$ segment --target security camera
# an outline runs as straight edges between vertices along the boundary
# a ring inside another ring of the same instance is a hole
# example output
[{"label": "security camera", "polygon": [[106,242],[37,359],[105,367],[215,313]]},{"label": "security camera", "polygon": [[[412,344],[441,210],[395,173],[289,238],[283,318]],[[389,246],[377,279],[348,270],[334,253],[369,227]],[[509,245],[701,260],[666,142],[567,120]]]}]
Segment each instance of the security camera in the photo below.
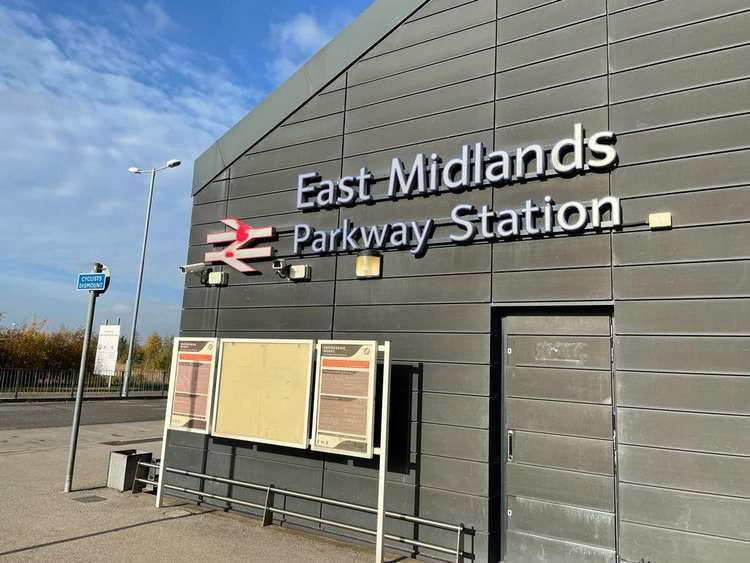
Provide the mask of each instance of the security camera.
[{"label": "security camera", "polygon": [[272,268],[280,278],[284,279],[288,277],[291,266],[283,259],[275,259],[272,263]]},{"label": "security camera", "polygon": [[200,275],[206,268],[206,263],[194,263],[192,264],[188,264],[179,266],[181,273],[186,274],[193,274]]}]

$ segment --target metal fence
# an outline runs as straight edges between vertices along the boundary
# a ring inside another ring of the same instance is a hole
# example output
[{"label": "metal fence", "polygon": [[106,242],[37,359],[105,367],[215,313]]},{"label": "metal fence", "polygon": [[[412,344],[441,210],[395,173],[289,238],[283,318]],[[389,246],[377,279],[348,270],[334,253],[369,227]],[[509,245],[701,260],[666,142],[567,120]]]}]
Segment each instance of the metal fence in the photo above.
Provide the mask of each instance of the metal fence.
[{"label": "metal fence", "polygon": [[[0,398],[20,398],[34,396],[75,396],[78,381],[78,369],[33,369],[0,367]],[[148,392],[166,397],[168,385],[168,372],[134,369],[131,373],[129,385],[129,392]],[[84,380],[84,389],[85,393],[114,394],[119,394],[122,384],[123,370],[116,370],[112,375],[105,375],[86,373]]]}]

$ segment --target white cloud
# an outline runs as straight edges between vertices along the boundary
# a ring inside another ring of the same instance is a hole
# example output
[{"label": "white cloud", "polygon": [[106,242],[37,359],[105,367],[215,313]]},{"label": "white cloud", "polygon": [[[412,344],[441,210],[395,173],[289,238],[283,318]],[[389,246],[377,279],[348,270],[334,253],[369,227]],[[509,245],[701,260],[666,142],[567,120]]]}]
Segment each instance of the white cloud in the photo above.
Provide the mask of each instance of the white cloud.
[{"label": "white cloud", "polygon": [[[83,314],[70,306],[85,301],[73,288],[73,274],[86,270],[93,260],[105,261],[113,271],[112,289],[99,301],[101,311],[123,303],[131,305],[142,229],[148,178],[127,173],[129,165],[148,167],[179,157],[185,165],[158,175],[141,318],[145,330],[155,325],[165,332],[175,332],[182,282],[176,267],[184,260],[189,226],[192,161],[260,99],[261,90],[235,83],[221,61],[129,25],[125,16],[122,28],[112,29],[99,22],[0,6],[0,153],[2,208],[0,212],[0,245],[5,263],[13,266],[4,275],[0,306],[11,322],[35,315],[49,318],[52,325],[74,322]],[[143,7],[155,26],[171,26],[169,17],[151,2]]]},{"label": "white cloud", "polygon": [[279,23],[271,24],[271,38],[269,42],[269,50],[274,54],[267,66],[270,78],[275,82],[281,82],[292,74],[317,51],[321,48],[343,27],[353,18],[350,14],[340,13],[328,14],[323,20],[319,20],[315,15],[308,13],[297,13],[287,20]]}]

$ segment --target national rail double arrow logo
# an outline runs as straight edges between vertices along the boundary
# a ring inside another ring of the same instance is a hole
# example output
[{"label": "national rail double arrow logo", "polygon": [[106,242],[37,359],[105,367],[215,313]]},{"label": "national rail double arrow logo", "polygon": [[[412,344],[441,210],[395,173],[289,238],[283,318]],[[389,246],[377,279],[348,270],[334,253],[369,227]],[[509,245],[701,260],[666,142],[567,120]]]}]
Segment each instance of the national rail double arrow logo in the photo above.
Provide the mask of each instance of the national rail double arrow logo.
[{"label": "national rail double arrow logo", "polygon": [[204,261],[208,263],[222,262],[241,272],[250,273],[259,271],[246,264],[243,260],[248,260],[272,258],[274,250],[272,246],[264,246],[249,248],[245,247],[259,240],[275,238],[276,234],[274,227],[253,227],[235,218],[228,218],[220,221],[234,230],[228,232],[214,233],[208,234],[206,242],[210,244],[231,243],[222,250],[213,251],[205,253]]}]

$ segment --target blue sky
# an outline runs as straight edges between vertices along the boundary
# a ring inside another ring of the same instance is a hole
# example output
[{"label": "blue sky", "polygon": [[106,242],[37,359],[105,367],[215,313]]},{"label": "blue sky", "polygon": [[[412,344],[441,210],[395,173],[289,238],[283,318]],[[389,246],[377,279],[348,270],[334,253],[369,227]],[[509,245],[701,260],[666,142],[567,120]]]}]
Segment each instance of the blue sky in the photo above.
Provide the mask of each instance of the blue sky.
[{"label": "blue sky", "polygon": [[47,319],[50,327],[82,325],[87,294],[74,291],[75,273],[87,270],[94,259],[107,263],[113,272],[110,290],[98,301],[96,323],[121,317],[124,331],[129,326],[144,216],[148,177],[128,174],[128,166],[151,167],[176,157],[184,166],[160,173],[157,180],[138,332],[176,333],[183,280],[176,267],[185,260],[190,211],[190,190],[193,160],[369,4],[368,0],[277,0],[273,2],[173,0],[130,2],[103,0],[0,0],[0,202],[0,241],[4,270],[0,280],[0,326],[23,322],[33,317]]}]

